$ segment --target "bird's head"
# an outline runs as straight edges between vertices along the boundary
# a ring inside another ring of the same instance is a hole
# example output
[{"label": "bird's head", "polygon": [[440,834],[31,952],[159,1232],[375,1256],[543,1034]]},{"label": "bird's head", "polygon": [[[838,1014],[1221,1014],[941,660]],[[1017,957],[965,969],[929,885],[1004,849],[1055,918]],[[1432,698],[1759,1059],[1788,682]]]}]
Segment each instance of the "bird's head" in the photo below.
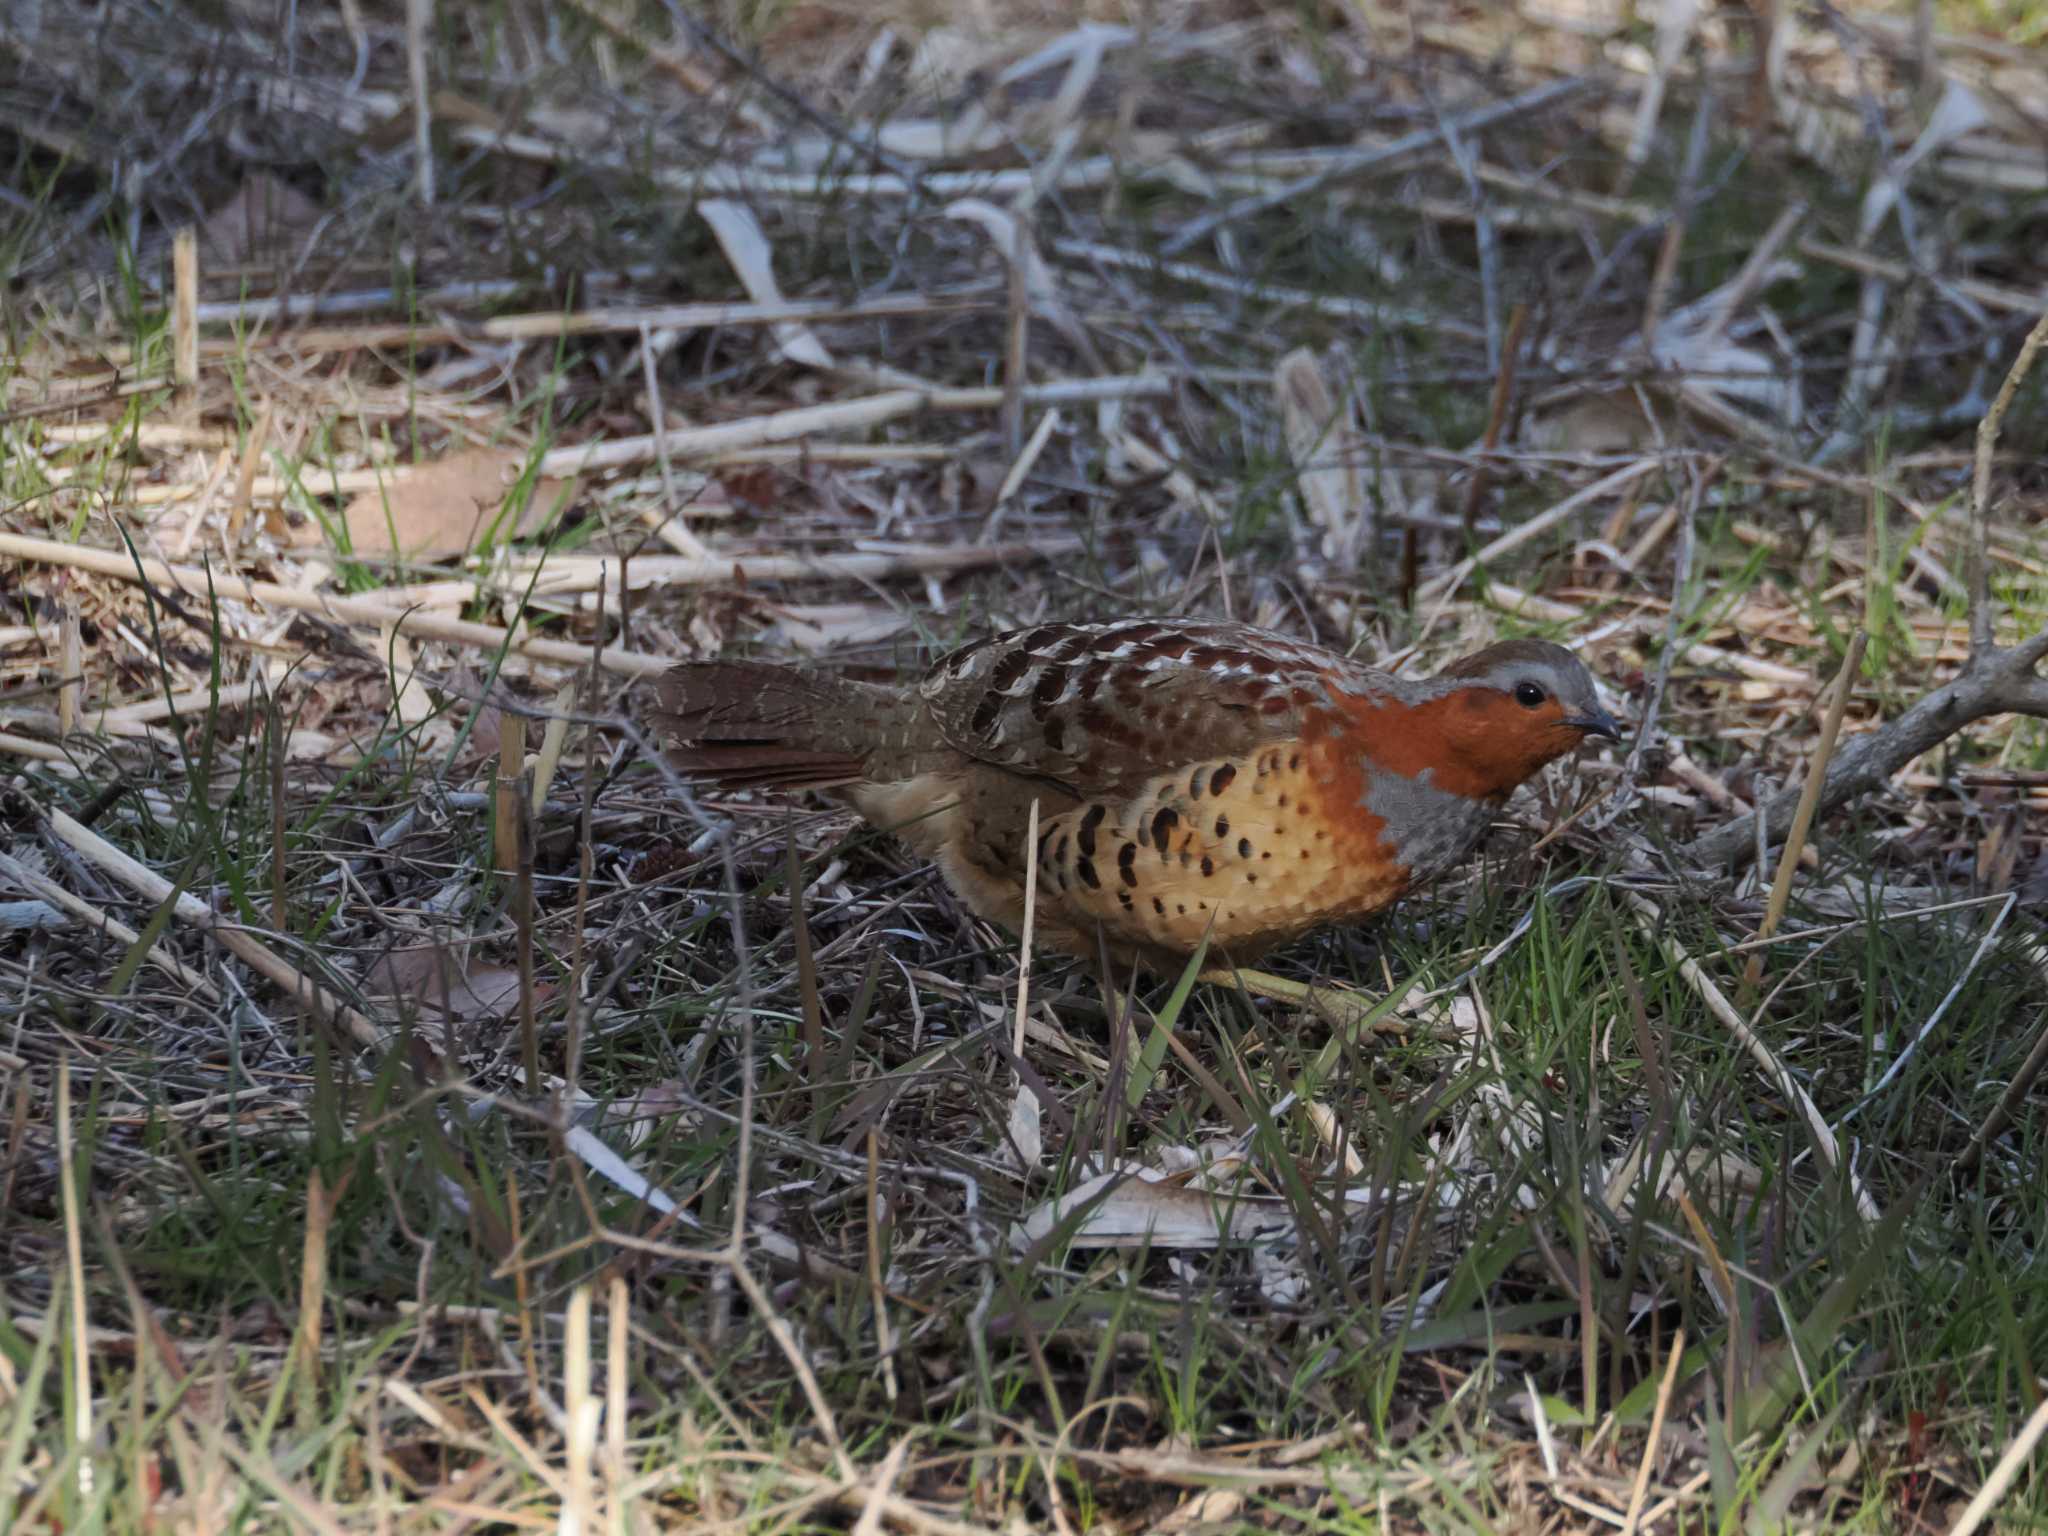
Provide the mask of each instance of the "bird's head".
[{"label": "bird's head", "polygon": [[1576,655],[1557,645],[1531,638],[1500,642],[1448,665],[1431,682],[1442,693],[1428,717],[1443,732],[1439,748],[1459,771],[1444,777],[1461,779],[1482,795],[1504,796],[1550,762],[1576,749],[1589,734],[1619,739],[1617,722],[1599,703],[1590,672]]}]

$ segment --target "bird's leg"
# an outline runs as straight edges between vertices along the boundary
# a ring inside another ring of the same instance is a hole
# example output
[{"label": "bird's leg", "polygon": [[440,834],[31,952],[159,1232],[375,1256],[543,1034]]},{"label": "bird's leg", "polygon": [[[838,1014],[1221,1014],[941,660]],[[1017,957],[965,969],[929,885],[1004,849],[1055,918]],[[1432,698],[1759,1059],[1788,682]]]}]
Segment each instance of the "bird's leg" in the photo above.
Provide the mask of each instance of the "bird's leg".
[{"label": "bird's leg", "polygon": [[1269,998],[1309,1009],[1333,1029],[1352,1029],[1369,1022],[1380,1032],[1400,1032],[1406,1027],[1391,1015],[1376,1019],[1372,1017],[1381,1004],[1376,1000],[1346,988],[1314,985],[1256,970],[1211,968],[1201,972],[1198,979],[1216,984],[1235,987],[1249,995]]}]

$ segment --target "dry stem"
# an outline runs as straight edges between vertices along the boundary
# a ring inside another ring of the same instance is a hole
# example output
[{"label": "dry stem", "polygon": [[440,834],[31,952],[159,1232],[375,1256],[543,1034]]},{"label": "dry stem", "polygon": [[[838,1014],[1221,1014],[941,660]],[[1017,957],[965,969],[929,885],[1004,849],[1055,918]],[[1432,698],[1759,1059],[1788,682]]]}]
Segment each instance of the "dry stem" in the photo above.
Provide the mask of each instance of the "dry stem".
[{"label": "dry stem", "polygon": [[[1775,932],[1789,901],[1790,888],[1811,823],[1828,765],[1833,756],[1842,720],[1860,668],[1867,640],[1867,634],[1860,629],[1853,634],[1806,778],[1786,843],[1780,857],[1757,938],[1762,941]],[[1753,987],[1762,973],[1763,953],[1761,947],[1752,954],[1744,975],[1744,989]]]}]

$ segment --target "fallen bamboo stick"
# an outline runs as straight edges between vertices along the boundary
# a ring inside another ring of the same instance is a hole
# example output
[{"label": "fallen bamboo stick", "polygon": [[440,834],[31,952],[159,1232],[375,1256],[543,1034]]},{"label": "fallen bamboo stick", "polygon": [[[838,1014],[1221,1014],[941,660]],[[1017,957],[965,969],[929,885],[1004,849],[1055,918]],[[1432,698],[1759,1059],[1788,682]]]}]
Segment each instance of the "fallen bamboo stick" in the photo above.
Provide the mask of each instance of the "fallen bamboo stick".
[{"label": "fallen bamboo stick", "polygon": [[[370,1018],[340,1001],[313,978],[272,951],[246,929],[227,922],[196,896],[179,892],[174,906],[175,917],[201,930],[294,998],[323,1015],[361,1044],[373,1048],[381,1047],[385,1035]],[[172,897],[174,884],[58,809],[47,808],[42,814],[49,829],[77,852],[149,901],[161,903]]]},{"label": "fallen bamboo stick", "polygon": [[[118,579],[146,582],[201,598],[210,593],[229,600],[319,614],[336,622],[384,628],[432,640],[490,650],[501,649],[536,660],[574,666],[587,665],[592,653],[587,643],[548,639],[393,603],[378,597],[326,594],[37,537],[0,532],[0,555],[86,570]],[[832,556],[734,555],[709,558],[649,557],[631,561],[629,578],[650,566],[669,584],[688,585],[817,579],[872,580],[890,575],[957,572],[1041,559],[1076,548],[1069,540],[1055,543],[929,548]],[[613,645],[596,653],[605,669],[627,676],[651,676],[667,670],[675,659]],[[586,560],[588,584],[617,586],[619,559]]]}]

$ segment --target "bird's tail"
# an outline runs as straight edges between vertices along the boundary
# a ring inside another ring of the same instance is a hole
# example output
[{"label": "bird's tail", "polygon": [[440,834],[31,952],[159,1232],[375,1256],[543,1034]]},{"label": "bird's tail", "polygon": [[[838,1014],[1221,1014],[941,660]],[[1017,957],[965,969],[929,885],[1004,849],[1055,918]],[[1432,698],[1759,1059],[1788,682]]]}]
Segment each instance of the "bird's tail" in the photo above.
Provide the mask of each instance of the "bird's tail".
[{"label": "bird's tail", "polygon": [[744,661],[680,662],[661,678],[653,722],[670,740],[666,758],[685,778],[727,789],[769,788],[787,790],[829,787],[894,776],[916,729],[914,700],[895,690],[784,666]]}]

